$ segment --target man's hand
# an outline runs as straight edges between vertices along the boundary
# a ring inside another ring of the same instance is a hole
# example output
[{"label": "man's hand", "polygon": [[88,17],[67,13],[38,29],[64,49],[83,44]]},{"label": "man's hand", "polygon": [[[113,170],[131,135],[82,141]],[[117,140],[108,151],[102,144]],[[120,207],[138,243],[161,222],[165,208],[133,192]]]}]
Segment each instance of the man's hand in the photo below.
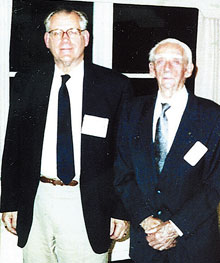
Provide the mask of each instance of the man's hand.
[{"label": "man's hand", "polygon": [[150,216],[146,218],[140,223],[141,226],[144,230],[146,234],[157,226],[158,226],[162,223],[164,222],[157,218],[152,217],[154,216]]},{"label": "man's hand", "polygon": [[128,222],[126,221],[113,218],[111,218],[110,233],[110,238],[115,240],[119,240],[120,239],[124,236],[126,235],[128,227]]},{"label": "man's hand", "polygon": [[176,238],[178,237],[178,233],[177,232],[173,226],[169,221],[166,221],[148,231],[147,232],[145,231],[147,233],[147,237],[146,238],[150,246],[155,249],[162,251],[162,250],[166,250],[168,249],[176,246]]},{"label": "man's hand", "polygon": [[16,229],[17,221],[17,211],[15,212],[6,212],[2,214],[2,220],[4,224],[6,229],[10,232],[15,235],[17,235]]}]

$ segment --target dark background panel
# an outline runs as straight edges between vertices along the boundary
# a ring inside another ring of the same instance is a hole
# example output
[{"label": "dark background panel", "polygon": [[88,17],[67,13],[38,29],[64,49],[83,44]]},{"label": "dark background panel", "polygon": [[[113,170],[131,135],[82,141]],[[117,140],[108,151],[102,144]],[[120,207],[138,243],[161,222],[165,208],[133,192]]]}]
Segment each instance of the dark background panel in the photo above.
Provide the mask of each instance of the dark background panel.
[{"label": "dark background panel", "polygon": [[158,89],[157,88],[157,84],[156,79],[135,78],[131,78],[131,83],[134,90],[134,96],[138,96],[151,95],[156,94]]},{"label": "dark background panel", "polygon": [[[117,71],[127,73],[142,73],[148,72],[148,52],[156,43],[162,39],[169,37],[174,37],[179,39],[188,44],[192,48],[194,64],[196,61],[196,44],[197,32],[198,10],[193,8],[183,8],[135,5],[119,4],[114,4],[114,20],[113,43],[113,68]],[[46,16],[54,9],[61,6],[72,8],[83,11],[87,14],[89,22],[88,28],[91,37],[89,46],[86,48],[85,57],[92,62],[92,42],[93,2],[65,1],[13,0],[12,30],[10,52],[10,71],[24,71],[34,67],[42,63],[47,63],[53,61],[49,51],[45,46],[43,38],[45,30],[43,22]],[[144,95],[151,94],[156,88],[156,82],[151,79],[133,79],[135,94],[140,95]],[[193,76],[187,82],[187,88],[192,91],[194,90],[194,82],[195,70]]]},{"label": "dark background panel", "polygon": [[150,50],[155,44],[161,40],[169,37],[178,39],[186,43],[192,49],[194,62],[196,58],[197,23],[198,25],[198,9],[194,8],[165,7],[157,6],[114,4],[114,21],[113,44],[113,68],[121,72],[132,73],[143,73],[148,71],[148,54]]},{"label": "dark background panel", "polygon": [[[166,7],[158,6],[114,4],[114,21],[113,44],[113,69],[120,72],[127,73],[144,73],[149,72],[148,65],[148,55],[151,48],[160,41],[166,38],[175,38],[187,44],[192,50],[194,64],[196,65],[196,46],[197,36],[198,14],[198,9],[194,8]],[[138,95],[147,95],[152,93],[155,88],[152,88],[152,83],[157,83],[151,79],[133,79],[135,93]],[[190,91],[194,92],[194,81],[196,69],[194,70],[192,77],[187,80],[187,87]]]},{"label": "dark background panel", "polygon": [[[158,90],[158,87],[157,82],[155,78],[131,78],[131,83],[134,90],[134,96],[143,96],[156,94]],[[193,72],[193,76],[190,78],[186,80],[186,86],[188,91],[192,93],[194,93],[194,74]]]},{"label": "dark background panel", "polygon": [[10,71],[22,71],[35,66],[41,63],[48,63],[48,61],[52,61],[52,58],[48,50],[45,46],[43,38],[45,30],[44,23],[43,23],[46,16],[52,11],[58,7],[62,6],[68,8],[79,10],[84,12],[87,14],[89,22],[88,29],[91,35],[90,43],[86,50],[85,55],[88,60],[92,61],[92,32],[93,10],[93,2],[63,1],[47,1],[13,0],[12,27],[11,34],[10,57]]}]

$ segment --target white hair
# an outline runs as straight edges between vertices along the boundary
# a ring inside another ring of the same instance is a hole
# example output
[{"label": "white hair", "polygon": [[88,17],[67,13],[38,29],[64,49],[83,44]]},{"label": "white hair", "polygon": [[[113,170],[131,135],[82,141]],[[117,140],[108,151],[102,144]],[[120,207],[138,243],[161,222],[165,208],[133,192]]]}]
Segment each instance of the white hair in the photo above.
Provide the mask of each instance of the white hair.
[{"label": "white hair", "polygon": [[192,52],[190,48],[184,43],[176,39],[172,38],[169,38],[165,39],[156,44],[150,51],[149,54],[149,60],[150,62],[154,62],[155,60],[155,53],[157,48],[162,45],[165,44],[171,43],[172,44],[176,44],[183,48],[185,55],[187,59],[188,64],[192,63]]},{"label": "white hair", "polygon": [[49,32],[50,30],[50,21],[51,17],[58,13],[65,13],[69,14],[74,13],[79,16],[80,22],[79,20],[80,28],[81,30],[85,30],[87,28],[88,20],[87,15],[84,13],[80,11],[75,10],[71,9],[73,10],[63,9],[58,9],[54,11],[49,14],[44,21],[44,25],[45,25],[46,32]]}]

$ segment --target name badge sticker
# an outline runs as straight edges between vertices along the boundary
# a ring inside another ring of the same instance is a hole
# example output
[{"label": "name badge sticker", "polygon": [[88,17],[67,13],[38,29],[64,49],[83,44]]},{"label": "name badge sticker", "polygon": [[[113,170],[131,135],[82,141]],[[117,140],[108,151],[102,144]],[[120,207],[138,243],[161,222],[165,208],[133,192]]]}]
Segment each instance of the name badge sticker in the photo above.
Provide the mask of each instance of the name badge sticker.
[{"label": "name badge sticker", "polygon": [[184,160],[190,164],[191,166],[195,166],[198,162],[205,154],[208,150],[208,148],[199,141],[197,141],[185,155],[184,158]]},{"label": "name badge sticker", "polygon": [[81,133],[82,131],[82,134],[94,136],[104,138],[106,138],[107,131],[108,127],[109,119],[107,118],[99,117],[85,114],[83,118],[83,123]]}]

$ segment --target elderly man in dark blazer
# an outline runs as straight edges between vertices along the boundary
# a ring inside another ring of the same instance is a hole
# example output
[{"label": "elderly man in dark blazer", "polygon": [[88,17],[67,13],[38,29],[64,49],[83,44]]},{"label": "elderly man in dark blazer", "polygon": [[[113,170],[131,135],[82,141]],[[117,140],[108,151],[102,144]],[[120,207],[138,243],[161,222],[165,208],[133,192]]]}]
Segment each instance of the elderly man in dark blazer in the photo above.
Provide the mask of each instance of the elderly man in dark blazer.
[{"label": "elderly man in dark blazer", "polygon": [[53,262],[72,263],[87,262],[102,263],[107,262],[107,252],[111,239],[120,239],[124,234],[127,223],[122,220],[125,216],[122,205],[116,198],[113,187],[113,161],[115,149],[115,136],[118,119],[122,106],[130,96],[130,86],[127,78],[102,67],[84,62],[84,50],[89,42],[89,33],[86,29],[87,21],[85,14],[74,10],[61,9],[53,12],[45,19],[46,32],[44,37],[45,43],[53,55],[55,64],[53,67],[48,66],[25,73],[18,73],[13,82],[11,101],[2,167],[2,183],[1,210],[5,227],[11,232],[18,235],[18,245],[23,248],[25,263]]},{"label": "elderly man in dark blazer", "polygon": [[167,39],[158,43],[150,52],[150,72],[157,80],[159,89],[156,96],[136,98],[123,113],[118,137],[117,158],[115,164],[115,186],[129,214],[131,221],[131,240],[130,255],[135,263],[169,262],[176,263],[215,263],[220,262],[220,243],[218,227],[217,207],[220,195],[220,107],[213,102],[200,98],[188,93],[184,84],[186,78],[190,77],[193,69],[191,49],[183,43],[175,39]]}]

